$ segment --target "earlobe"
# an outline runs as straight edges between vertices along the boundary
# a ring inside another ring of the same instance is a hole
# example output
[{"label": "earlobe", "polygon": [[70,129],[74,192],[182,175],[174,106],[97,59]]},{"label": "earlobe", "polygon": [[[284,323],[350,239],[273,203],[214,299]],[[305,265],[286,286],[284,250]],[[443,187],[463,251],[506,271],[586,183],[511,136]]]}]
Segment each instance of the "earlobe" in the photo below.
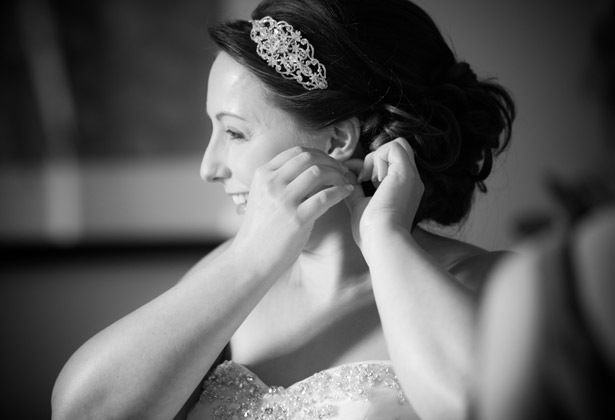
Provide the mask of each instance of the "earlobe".
[{"label": "earlobe", "polygon": [[327,152],[330,156],[339,161],[343,162],[349,160],[353,155],[358,145],[360,134],[360,123],[358,118],[353,117],[338,123],[337,123],[332,126],[331,138],[329,140],[329,146]]}]

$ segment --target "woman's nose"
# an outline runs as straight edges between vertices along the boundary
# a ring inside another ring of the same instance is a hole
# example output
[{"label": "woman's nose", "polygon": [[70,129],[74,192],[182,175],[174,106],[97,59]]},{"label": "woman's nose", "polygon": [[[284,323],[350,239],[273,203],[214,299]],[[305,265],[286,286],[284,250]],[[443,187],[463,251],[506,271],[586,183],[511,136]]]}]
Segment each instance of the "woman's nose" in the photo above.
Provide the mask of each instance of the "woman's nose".
[{"label": "woman's nose", "polygon": [[223,158],[224,152],[216,141],[212,138],[208,146],[205,151],[201,165],[200,174],[202,179],[209,182],[221,181],[230,177],[231,173],[230,169],[226,165]]}]

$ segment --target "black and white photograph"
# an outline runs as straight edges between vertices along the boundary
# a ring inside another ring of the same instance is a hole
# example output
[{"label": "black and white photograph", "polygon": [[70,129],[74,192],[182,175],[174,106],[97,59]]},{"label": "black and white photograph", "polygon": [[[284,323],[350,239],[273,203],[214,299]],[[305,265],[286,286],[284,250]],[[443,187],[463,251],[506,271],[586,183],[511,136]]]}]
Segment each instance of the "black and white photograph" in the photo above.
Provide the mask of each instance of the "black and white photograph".
[{"label": "black and white photograph", "polygon": [[0,7],[0,290],[4,365],[3,418],[35,420],[591,420],[615,417],[615,0],[83,0],[5,0]]}]

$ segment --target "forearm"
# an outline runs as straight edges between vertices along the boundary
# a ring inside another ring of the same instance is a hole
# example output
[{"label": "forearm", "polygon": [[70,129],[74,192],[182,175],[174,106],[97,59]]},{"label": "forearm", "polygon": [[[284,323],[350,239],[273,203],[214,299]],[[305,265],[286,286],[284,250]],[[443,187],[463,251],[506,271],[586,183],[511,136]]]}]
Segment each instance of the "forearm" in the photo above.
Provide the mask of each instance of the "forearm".
[{"label": "forearm", "polygon": [[378,228],[374,230],[374,234],[365,236],[366,256],[372,277],[374,291],[388,347],[403,388],[422,418],[451,418],[463,408],[470,363],[474,300],[470,292],[440,266],[404,231]]},{"label": "forearm", "polygon": [[53,397],[54,418],[130,418],[135,417],[171,419],[198,384],[237,328],[269,288],[268,282],[256,277],[250,270],[237,270],[237,259],[229,253],[221,255],[205,268],[193,272],[180,283],[158,297],[105,329],[84,344],[69,360],[57,380]]}]

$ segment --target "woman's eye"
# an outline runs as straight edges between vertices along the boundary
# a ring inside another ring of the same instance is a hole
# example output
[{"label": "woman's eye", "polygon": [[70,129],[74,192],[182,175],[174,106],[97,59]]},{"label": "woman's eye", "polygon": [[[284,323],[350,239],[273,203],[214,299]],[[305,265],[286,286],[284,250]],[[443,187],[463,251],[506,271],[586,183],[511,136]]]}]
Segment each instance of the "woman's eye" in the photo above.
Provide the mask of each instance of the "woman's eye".
[{"label": "woman's eye", "polygon": [[241,133],[230,129],[226,129],[225,132],[231,140],[240,141],[245,141],[245,136]]}]

